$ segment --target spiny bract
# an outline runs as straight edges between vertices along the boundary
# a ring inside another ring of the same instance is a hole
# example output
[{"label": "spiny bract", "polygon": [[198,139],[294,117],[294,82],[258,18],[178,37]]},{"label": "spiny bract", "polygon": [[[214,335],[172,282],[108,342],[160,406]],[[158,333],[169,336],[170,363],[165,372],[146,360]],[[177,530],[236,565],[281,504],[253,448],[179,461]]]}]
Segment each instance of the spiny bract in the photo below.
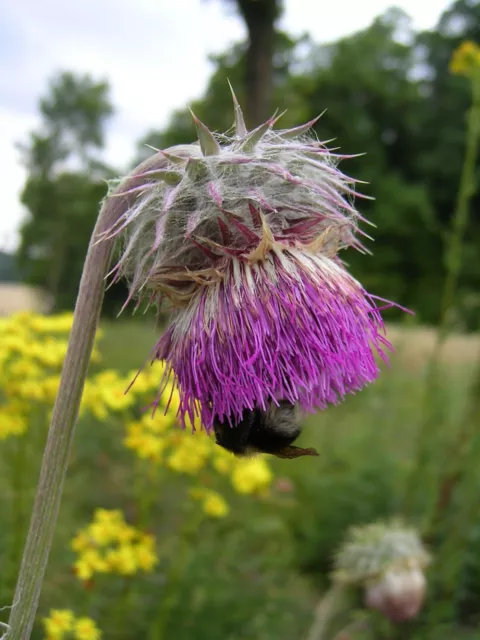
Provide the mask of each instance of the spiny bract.
[{"label": "spiny bract", "polygon": [[234,96],[235,126],[233,135],[214,135],[193,115],[199,138],[198,144],[178,146],[158,153],[155,167],[134,174],[135,182],[110,193],[110,197],[129,199],[123,215],[106,235],[122,235],[123,252],[113,271],[115,278],[126,276],[131,285],[131,297],[147,298],[160,305],[167,297],[175,306],[185,306],[198,286],[221,279],[231,259],[236,258],[251,264],[263,259],[271,248],[298,247],[308,253],[334,256],[339,249],[350,246],[365,250],[355,235],[360,216],[352,205],[355,181],[342,173],[336,166],[343,156],[332,153],[325,145],[305,135],[319,118],[293,129],[273,131],[277,118],[273,117],[249,133],[246,129],[241,110]]}]

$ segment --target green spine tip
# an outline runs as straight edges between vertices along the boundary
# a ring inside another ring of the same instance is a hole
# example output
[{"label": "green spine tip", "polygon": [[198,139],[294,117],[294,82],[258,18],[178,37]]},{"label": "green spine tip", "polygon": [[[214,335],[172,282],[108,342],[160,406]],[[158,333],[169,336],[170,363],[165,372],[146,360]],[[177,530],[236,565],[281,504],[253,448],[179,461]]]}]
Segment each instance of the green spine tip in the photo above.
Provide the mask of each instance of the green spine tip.
[{"label": "green spine tip", "polygon": [[287,140],[297,137],[304,134],[310,130],[324,114],[326,110],[323,111],[323,112],[313,119],[306,123],[302,125],[286,130],[280,134],[282,139]]},{"label": "green spine tip", "polygon": [[190,110],[191,114],[196,128],[201,149],[204,156],[208,156],[217,155],[220,153],[220,147],[218,143],[212,133],[205,124],[198,119],[191,109]]},{"label": "green spine tip", "polygon": [[187,161],[187,158],[175,155],[168,152],[162,150],[162,151],[159,152],[168,160],[173,164],[180,165],[185,165]]},{"label": "green spine tip", "polygon": [[276,113],[268,120],[249,133],[245,139],[241,142],[239,149],[244,152],[253,152],[256,146],[264,136],[284,114],[286,112],[282,112],[280,115],[276,116]]},{"label": "green spine tip", "polygon": [[180,183],[183,177],[183,173],[177,171],[165,169],[158,169],[145,172],[144,176],[150,178],[157,180],[163,181],[167,184],[175,186]]},{"label": "green spine tip", "polygon": [[236,136],[240,138],[245,138],[248,133],[245,122],[242,110],[234,92],[233,88],[229,80],[227,80],[229,86],[231,91],[234,108],[234,113],[235,119],[234,123]]}]

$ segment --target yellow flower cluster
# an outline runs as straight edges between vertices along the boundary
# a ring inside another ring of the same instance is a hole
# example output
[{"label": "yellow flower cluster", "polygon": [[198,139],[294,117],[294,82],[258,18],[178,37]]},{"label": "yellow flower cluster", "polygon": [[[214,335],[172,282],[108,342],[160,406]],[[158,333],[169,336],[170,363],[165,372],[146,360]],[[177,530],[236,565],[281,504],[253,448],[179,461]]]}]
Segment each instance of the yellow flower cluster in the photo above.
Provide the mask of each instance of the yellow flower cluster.
[{"label": "yellow flower cluster", "polygon": [[118,510],[96,509],[93,520],[86,528],[79,531],[71,543],[72,548],[78,556],[73,568],[78,578],[83,581],[88,581],[97,573],[109,573],[130,576],[138,572],[151,572],[158,562],[158,558],[155,547],[155,538],[126,523],[123,513]]},{"label": "yellow flower cluster", "polygon": [[[0,386],[2,393],[0,404],[0,440],[13,436],[20,436],[25,433],[33,415],[39,415],[39,409],[49,410],[57,393],[61,371],[68,344],[68,334],[71,328],[73,317],[71,313],[49,316],[26,312],[22,312],[0,320]],[[94,359],[99,360],[98,350],[94,349]]]},{"label": "yellow flower cluster", "polygon": [[229,506],[221,495],[215,491],[203,488],[194,488],[189,492],[192,498],[201,502],[204,513],[213,518],[222,518],[228,515],[230,510]]},{"label": "yellow flower cluster", "polygon": [[473,79],[476,75],[480,80],[480,47],[477,43],[470,41],[465,41],[455,50],[452,56],[449,67],[452,74],[457,75],[462,75]]},{"label": "yellow flower cluster", "polygon": [[102,634],[92,619],[87,617],[76,617],[72,611],[67,609],[50,610],[49,616],[43,619],[43,623],[47,640],[100,640]]},{"label": "yellow flower cluster", "polygon": [[[0,387],[2,391],[2,398],[0,402],[0,440],[13,436],[19,436],[25,433],[33,413],[37,415],[40,407],[47,411],[51,410],[60,382],[60,374],[68,344],[68,334],[72,327],[73,313],[67,313],[51,316],[22,312],[0,320]],[[137,392],[125,393],[134,374],[124,377],[114,370],[105,370],[86,381],[80,409],[80,413],[90,412],[99,420],[105,420],[112,414],[124,412],[133,406],[142,390],[140,385]],[[91,357],[94,362],[99,362],[100,356],[96,346]],[[147,375],[146,382],[152,388]],[[101,336],[101,332],[97,332],[97,339]]]},{"label": "yellow flower cluster", "polygon": [[189,475],[195,475],[208,466],[221,475],[229,476],[234,489],[241,494],[257,494],[265,492],[271,484],[273,476],[267,461],[263,458],[238,458],[216,444],[213,437],[209,437],[205,432],[198,430],[195,434],[175,428],[175,417],[178,405],[173,398],[166,416],[159,407],[154,417],[149,413],[144,415],[140,420],[127,424],[127,434],[124,440],[125,446],[135,452],[140,459],[147,460],[155,464],[162,464],[172,471]]}]

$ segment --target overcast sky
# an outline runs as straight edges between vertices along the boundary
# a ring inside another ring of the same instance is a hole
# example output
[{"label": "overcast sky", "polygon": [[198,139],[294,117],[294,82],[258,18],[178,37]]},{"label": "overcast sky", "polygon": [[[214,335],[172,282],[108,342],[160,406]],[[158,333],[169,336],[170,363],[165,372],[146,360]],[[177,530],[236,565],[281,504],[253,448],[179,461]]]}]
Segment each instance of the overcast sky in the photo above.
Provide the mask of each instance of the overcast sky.
[{"label": "overcast sky", "polygon": [[[223,51],[232,43],[245,37],[243,23],[222,0],[83,0],[79,3],[60,0],[0,0],[0,171],[2,205],[0,213],[0,248],[13,249],[17,242],[17,229],[23,214],[18,199],[25,176],[14,144],[27,139],[27,133],[38,125],[37,106],[39,97],[44,94],[49,78],[58,70],[89,72],[96,78],[109,80],[116,113],[108,129],[106,159],[121,168],[133,158],[135,142],[150,128],[160,128],[165,125],[172,110],[183,107],[203,92],[212,69],[208,61],[209,54]],[[327,42],[365,27],[392,4],[401,7],[411,16],[415,29],[433,28],[444,9],[451,3],[446,0],[399,0],[393,3],[386,0],[336,0],[328,3],[321,0],[285,0],[286,8],[281,27],[295,36],[308,31],[316,42]]]}]

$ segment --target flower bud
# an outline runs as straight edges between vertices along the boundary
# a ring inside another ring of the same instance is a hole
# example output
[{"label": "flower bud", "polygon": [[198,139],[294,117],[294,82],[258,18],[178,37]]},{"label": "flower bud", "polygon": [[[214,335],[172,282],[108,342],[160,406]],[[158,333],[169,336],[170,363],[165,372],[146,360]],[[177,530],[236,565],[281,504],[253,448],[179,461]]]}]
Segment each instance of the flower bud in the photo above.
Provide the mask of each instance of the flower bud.
[{"label": "flower bud", "polygon": [[406,528],[397,521],[390,524],[376,524],[352,528],[349,532],[345,542],[336,555],[333,578],[336,582],[358,586],[364,589],[364,601],[366,607],[377,610],[394,622],[398,622],[410,619],[416,616],[423,605],[426,589],[426,581],[424,570],[431,560],[415,530]]},{"label": "flower bud", "polygon": [[419,612],[424,602],[426,587],[426,578],[420,567],[402,570],[388,570],[381,578],[365,587],[364,601],[367,608],[375,609],[394,622],[401,622],[415,617]]}]

